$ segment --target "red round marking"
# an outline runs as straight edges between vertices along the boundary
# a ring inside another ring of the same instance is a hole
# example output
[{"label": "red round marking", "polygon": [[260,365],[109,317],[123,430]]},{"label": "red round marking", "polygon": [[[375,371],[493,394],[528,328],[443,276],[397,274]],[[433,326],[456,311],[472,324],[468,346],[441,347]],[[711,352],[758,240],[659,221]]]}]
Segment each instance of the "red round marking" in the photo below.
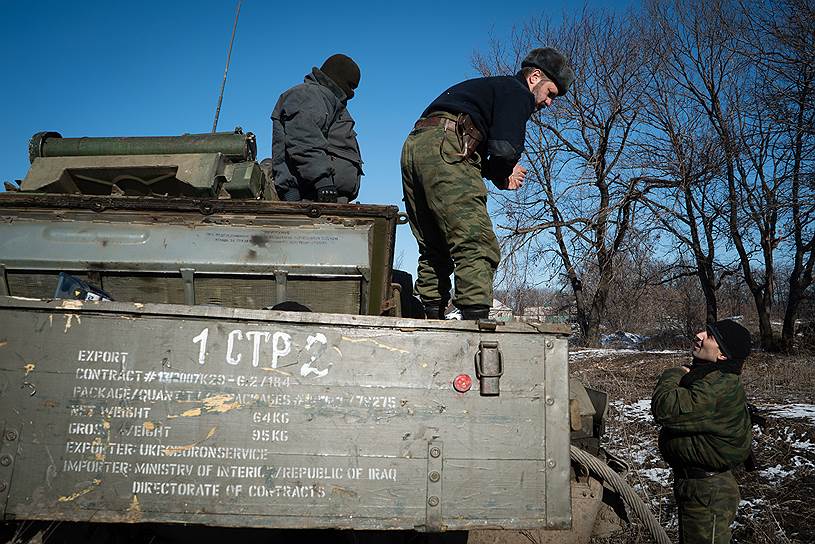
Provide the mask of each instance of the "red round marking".
[{"label": "red round marking", "polygon": [[469,375],[465,374],[459,374],[454,380],[453,385],[455,390],[461,393],[469,391],[472,385],[472,379]]}]

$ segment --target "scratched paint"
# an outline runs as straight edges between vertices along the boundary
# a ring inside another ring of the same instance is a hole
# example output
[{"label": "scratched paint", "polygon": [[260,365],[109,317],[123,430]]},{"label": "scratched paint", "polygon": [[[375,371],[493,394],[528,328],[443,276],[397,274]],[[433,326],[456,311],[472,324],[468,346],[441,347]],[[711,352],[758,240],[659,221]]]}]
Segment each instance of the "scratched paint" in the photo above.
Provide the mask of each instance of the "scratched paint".
[{"label": "scratched paint", "polygon": [[203,406],[198,408],[191,409],[181,413],[181,417],[194,417],[202,415],[202,413],[224,413],[241,407],[240,402],[232,402],[235,395],[227,394],[219,394],[202,400]]},{"label": "scratched paint", "polygon": [[260,367],[260,369],[266,371],[275,373],[288,377],[290,377],[292,374],[276,368],[266,367]]},{"label": "scratched paint", "polygon": [[212,427],[204,438],[191,444],[178,446],[170,447],[165,448],[165,455],[171,456],[176,454],[190,449],[201,444],[215,435],[217,431],[217,427]]},{"label": "scratched paint", "polygon": [[409,351],[391,346],[370,338],[353,338],[342,336],[341,339],[352,343],[369,343],[374,345],[380,348],[385,349],[389,351],[394,352],[409,354]]},{"label": "scratched paint", "polygon": [[86,488],[75,492],[69,495],[65,496],[60,496],[58,499],[59,502],[71,502],[78,498],[91,492],[98,488],[102,481],[101,479],[94,479],[92,484]]},{"label": "scratched paint", "polygon": [[[106,457],[104,453],[100,451],[100,452],[96,453],[94,458],[98,461],[103,461],[107,458]],[[93,444],[98,446],[102,443],[102,439],[101,437],[97,437],[93,439]],[[108,444],[109,442],[109,434],[108,436]]]},{"label": "scratched paint", "polygon": [[66,320],[65,328],[64,329],[64,333],[67,333],[70,328],[71,328],[72,324],[72,320],[75,318],[77,322],[78,325],[81,325],[81,319],[79,315],[71,314],[65,314]]},{"label": "scratched paint", "polygon": [[82,301],[72,300],[63,300],[59,306],[59,308],[66,309],[82,309],[83,305]]},{"label": "scratched paint", "polygon": [[351,489],[342,486],[332,485],[330,493],[333,496],[342,496],[354,498],[358,497],[358,493]]},{"label": "scratched paint", "polygon": [[142,511],[139,500],[138,496],[134,494],[127,512],[127,520],[130,522],[135,522],[139,521],[142,517]]},{"label": "scratched paint", "polygon": [[27,376],[34,370],[36,365],[33,363],[29,363],[23,366],[23,368],[25,372],[25,376]]}]

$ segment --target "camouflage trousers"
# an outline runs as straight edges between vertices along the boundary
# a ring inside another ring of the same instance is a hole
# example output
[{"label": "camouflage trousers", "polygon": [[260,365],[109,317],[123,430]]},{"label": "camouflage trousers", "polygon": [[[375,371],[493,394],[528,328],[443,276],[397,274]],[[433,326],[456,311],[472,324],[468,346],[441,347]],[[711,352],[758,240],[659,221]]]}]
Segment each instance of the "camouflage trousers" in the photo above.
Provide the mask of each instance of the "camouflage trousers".
[{"label": "camouflage trousers", "polygon": [[455,281],[454,304],[458,307],[481,305],[492,306],[493,296],[493,280],[500,258],[500,250],[487,209],[487,191],[481,175],[480,159],[476,153],[468,159],[461,158],[461,145],[454,133],[445,131],[440,125],[413,129],[402,148],[401,165],[404,199],[411,228],[419,246],[419,260],[415,293],[425,302],[448,301],[451,288],[450,275],[454,273]]},{"label": "camouflage trousers", "polygon": [[684,479],[675,477],[674,486],[674,493],[679,513],[679,544],[728,544],[731,540],[731,525],[734,520],[740,497],[738,485],[731,471],[706,478],[694,479]]}]

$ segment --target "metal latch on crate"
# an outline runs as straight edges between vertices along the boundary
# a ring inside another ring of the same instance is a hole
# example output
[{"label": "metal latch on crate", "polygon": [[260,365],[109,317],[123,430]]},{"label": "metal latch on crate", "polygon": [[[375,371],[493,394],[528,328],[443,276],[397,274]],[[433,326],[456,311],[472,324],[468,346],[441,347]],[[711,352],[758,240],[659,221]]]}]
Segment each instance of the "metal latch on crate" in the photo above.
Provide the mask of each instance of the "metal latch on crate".
[{"label": "metal latch on crate", "polygon": [[497,341],[480,341],[479,348],[475,361],[476,373],[480,383],[480,392],[482,396],[498,396],[500,393],[500,379],[503,373],[503,362],[502,355]]}]

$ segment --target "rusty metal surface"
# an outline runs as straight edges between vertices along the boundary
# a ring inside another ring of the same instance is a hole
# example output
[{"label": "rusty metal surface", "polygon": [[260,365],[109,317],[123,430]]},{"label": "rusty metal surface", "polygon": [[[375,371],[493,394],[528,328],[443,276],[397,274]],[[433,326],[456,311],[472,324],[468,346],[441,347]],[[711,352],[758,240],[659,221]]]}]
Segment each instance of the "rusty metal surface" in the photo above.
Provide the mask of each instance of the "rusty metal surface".
[{"label": "rusty metal surface", "polygon": [[[568,389],[564,340],[520,323],[501,327],[495,333],[480,331],[472,324],[321,314],[306,314],[160,305],[27,301],[0,296],[0,407],[6,432],[15,431],[13,445],[2,443],[10,458],[5,518],[148,522],[187,522],[236,526],[382,529],[563,528],[570,526],[568,458]],[[462,394],[453,390],[452,381],[459,374],[475,375],[475,353],[483,340],[497,342],[505,364],[499,396],[480,396],[477,386]]]}]

